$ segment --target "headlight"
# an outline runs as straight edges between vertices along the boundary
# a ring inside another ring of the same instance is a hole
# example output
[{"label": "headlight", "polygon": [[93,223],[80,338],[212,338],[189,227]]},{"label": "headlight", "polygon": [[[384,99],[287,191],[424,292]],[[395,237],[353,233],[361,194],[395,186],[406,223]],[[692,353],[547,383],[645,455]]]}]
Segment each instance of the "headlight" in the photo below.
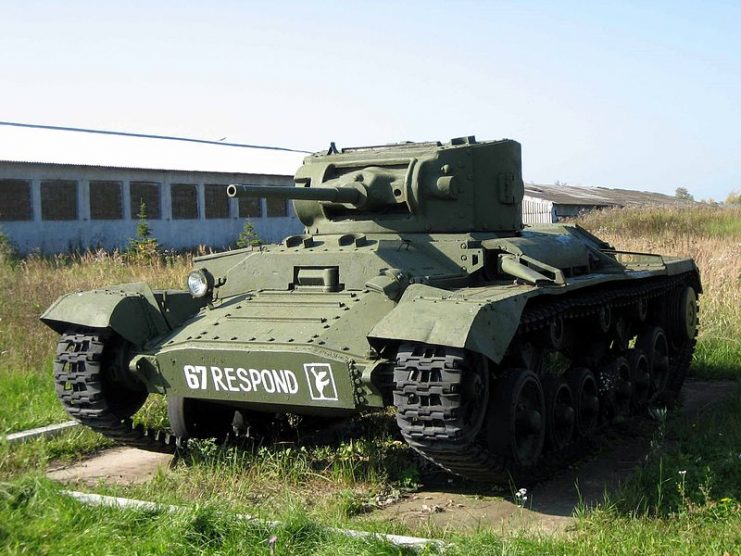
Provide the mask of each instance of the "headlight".
[{"label": "headlight", "polygon": [[199,298],[204,297],[212,291],[213,287],[213,278],[208,272],[203,269],[199,269],[191,272],[188,276],[187,281],[187,286],[191,294],[195,298]]}]

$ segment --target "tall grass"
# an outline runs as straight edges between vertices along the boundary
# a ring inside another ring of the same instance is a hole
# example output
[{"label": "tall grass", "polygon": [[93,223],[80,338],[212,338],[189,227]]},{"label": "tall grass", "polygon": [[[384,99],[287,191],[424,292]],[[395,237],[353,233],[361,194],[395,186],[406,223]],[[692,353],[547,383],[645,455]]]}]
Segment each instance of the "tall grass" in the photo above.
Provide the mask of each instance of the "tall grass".
[{"label": "tall grass", "polygon": [[23,429],[64,418],[64,413],[54,398],[51,374],[51,361],[58,335],[39,322],[39,316],[60,295],[71,292],[129,282],[147,282],[156,287],[181,287],[192,262],[191,255],[177,255],[153,259],[131,259],[118,252],[97,251],[80,254],[64,254],[53,257],[32,256],[22,259],[7,258],[0,263],[0,384],[0,395],[4,401],[0,406],[0,433]]}]

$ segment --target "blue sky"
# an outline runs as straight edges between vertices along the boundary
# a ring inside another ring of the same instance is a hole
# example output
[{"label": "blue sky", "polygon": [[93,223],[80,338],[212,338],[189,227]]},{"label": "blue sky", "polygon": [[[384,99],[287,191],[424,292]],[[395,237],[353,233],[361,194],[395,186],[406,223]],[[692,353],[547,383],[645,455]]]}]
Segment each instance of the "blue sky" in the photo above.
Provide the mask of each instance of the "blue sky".
[{"label": "blue sky", "polygon": [[317,150],[333,141],[346,146],[408,140],[427,140],[474,134],[480,139],[513,138],[523,143],[524,179],[541,183],[562,182],[671,192],[682,185],[699,198],[724,198],[729,190],[741,187],[741,2],[343,2],[79,2],[2,1],[0,7],[0,120],[78,126],[180,135]]}]

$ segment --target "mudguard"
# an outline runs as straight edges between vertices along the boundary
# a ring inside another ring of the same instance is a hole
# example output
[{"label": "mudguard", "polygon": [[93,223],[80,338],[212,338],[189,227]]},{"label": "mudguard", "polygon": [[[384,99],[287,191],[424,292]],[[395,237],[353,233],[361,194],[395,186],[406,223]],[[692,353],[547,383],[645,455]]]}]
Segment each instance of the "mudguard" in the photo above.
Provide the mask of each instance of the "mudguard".
[{"label": "mudguard", "polygon": [[480,353],[496,363],[501,361],[517,330],[526,299],[520,295],[492,298],[468,298],[440,289],[425,285],[413,285],[408,287],[397,306],[378,322],[368,335],[371,341],[395,341],[399,340],[468,349]]},{"label": "mudguard", "polygon": [[168,332],[169,328],[159,307],[153,291],[144,283],[134,283],[102,289],[73,293],[62,296],[44,312],[40,320],[60,334],[75,326],[98,329],[109,328],[138,347],[142,347],[147,341]]}]

